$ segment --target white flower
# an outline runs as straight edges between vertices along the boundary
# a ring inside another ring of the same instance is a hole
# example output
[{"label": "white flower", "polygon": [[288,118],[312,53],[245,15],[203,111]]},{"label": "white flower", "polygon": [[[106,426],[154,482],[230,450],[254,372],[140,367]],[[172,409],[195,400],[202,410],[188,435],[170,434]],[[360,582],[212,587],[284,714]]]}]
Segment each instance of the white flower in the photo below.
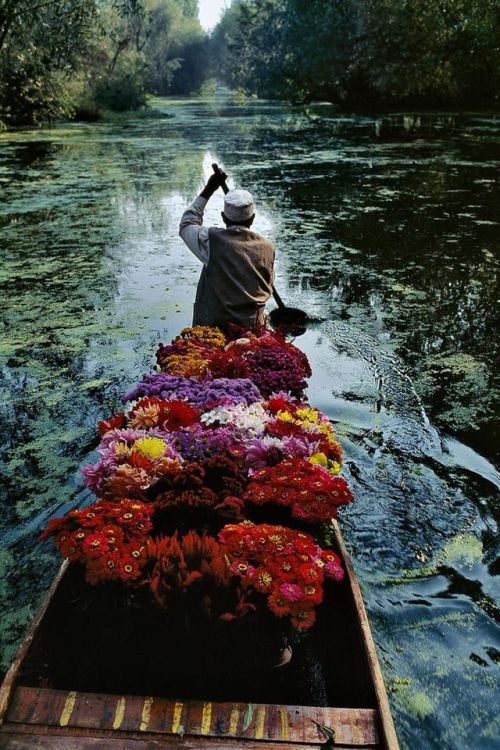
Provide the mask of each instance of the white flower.
[{"label": "white flower", "polygon": [[202,415],[201,421],[209,425],[216,423],[221,424],[231,424],[246,431],[250,437],[260,435],[264,432],[266,423],[269,417],[262,405],[258,401],[249,406],[241,404],[226,406],[219,406]]}]

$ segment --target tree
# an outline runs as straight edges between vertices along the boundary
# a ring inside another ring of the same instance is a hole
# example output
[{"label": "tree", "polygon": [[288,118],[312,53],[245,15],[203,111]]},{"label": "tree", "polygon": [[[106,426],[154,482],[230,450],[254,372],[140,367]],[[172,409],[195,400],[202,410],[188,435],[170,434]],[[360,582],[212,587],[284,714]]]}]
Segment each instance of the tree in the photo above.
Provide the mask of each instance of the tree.
[{"label": "tree", "polygon": [[123,110],[136,108],[145,104],[147,92],[166,94],[174,89],[184,93],[200,87],[207,72],[205,58],[206,36],[199,25],[197,0],[56,0],[0,0],[0,120],[10,124],[32,124],[76,114],[91,119],[99,116],[103,109]]},{"label": "tree", "polygon": [[500,3],[496,0],[330,0],[327,4],[322,0],[235,0],[223,16],[212,37],[212,53],[215,65],[228,84],[252,93],[301,101],[326,98],[343,106],[445,105],[462,106],[467,105],[490,106],[498,104],[500,81]]},{"label": "tree", "polygon": [[0,120],[29,124],[56,117],[64,110],[63,99],[64,80],[78,68],[87,48],[88,33],[94,22],[97,11],[94,0],[61,0],[56,4],[47,0],[0,0]]}]

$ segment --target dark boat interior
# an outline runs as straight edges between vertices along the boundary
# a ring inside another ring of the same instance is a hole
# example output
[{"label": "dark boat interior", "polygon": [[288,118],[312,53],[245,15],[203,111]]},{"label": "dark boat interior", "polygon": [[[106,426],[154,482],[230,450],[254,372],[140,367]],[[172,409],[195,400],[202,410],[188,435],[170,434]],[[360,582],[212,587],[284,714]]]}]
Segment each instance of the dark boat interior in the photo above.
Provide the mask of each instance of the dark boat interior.
[{"label": "dark boat interior", "polygon": [[177,623],[156,605],[145,606],[141,601],[134,606],[121,600],[112,584],[96,587],[94,598],[89,605],[88,588],[83,579],[83,568],[73,563],[67,570],[53,597],[22,666],[18,681],[19,685],[99,693],[161,696],[166,698],[296,705],[374,708],[376,704],[373,684],[364,650],[357,614],[347,575],[341,583],[330,582],[325,588],[325,600],[319,608],[315,626],[304,635],[291,638],[293,657],[286,666],[274,667],[282,635],[265,632],[250,617],[220,625],[187,629]]}]

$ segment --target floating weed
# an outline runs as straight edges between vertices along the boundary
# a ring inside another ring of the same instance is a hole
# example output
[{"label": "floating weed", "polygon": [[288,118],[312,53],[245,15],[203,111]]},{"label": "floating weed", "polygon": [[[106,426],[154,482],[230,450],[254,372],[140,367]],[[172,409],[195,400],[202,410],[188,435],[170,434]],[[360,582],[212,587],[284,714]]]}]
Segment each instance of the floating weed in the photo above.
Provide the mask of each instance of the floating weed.
[{"label": "floating weed", "polygon": [[446,543],[438,557],[440,563],[452,567],[461,567],[472,568],[476,563],[481,561],[483,552],[483,546],[481,540],[475,535],[463,533],[456,536]]},{"label": "floating weed", "polygon": [[401,701],[403,708],[416,718],[422,720],[426,718],[433,713],[434,707],[432,702],[427,694],[421,691],[415,692],[408,691],[406,694],[400,694]]}]

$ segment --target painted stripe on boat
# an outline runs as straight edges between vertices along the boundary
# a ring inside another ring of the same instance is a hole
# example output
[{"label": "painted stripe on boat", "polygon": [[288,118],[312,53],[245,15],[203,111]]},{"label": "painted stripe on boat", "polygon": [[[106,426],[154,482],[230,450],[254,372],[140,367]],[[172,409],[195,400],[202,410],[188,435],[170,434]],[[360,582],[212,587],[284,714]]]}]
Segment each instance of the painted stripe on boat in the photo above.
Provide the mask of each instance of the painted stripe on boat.
[{"label": "painted stripe on boat", "polygon": [[180,726],[181,722],[183,707],[183,702],[176,702],[174,707],[172,727],[172,733],[177,734]]},{"label": "painted stripe on boat", "polygon": [[230,735],[236,735],[238,730],[240,712],[238,706],[232,706],[230,717],[229,732]]},{"label": "painted stripe on boat", "polygon": [[280,713],[281,735],[281,739],[285,740],[289,740],[289,730],[288,711],[286,707],[280,707]]},{"label": "painted stripe on boat", "polygon": [[257,710],[256,714],[255,727],[255,733],[254,735],[255,739],[263,739],[264,735],[265,722],[266,712],[266,705],[260,705]]},{"label": "painted stripe on boat", "polygon": [[115,730],[119,729],[123,721],[126,705],[126,701],[124,697],[119,697],[116,708],[115,713],[114,719],[112,727]]},{"label": "painted stripe on boat", "polygon": [[152,696],[145,699],[142,712],[141,721],[139,729],[142,732],[147,731],[149,724],[153,700]]},{"label": "painted stripe on boat", "polygon": [[206,735],[210,732],[212,709],[212,702],[207,702],[203,704],[202,716],[201,721],[201,726],[200,730],[202,735]]},{"label": "painted stripe on boat", "polygon": [[76,702],[77,695],[77,691],[70,691],[67,696],[64,706],[63,710],[60,717],[59,723],[62,728],[68,725]]}]

